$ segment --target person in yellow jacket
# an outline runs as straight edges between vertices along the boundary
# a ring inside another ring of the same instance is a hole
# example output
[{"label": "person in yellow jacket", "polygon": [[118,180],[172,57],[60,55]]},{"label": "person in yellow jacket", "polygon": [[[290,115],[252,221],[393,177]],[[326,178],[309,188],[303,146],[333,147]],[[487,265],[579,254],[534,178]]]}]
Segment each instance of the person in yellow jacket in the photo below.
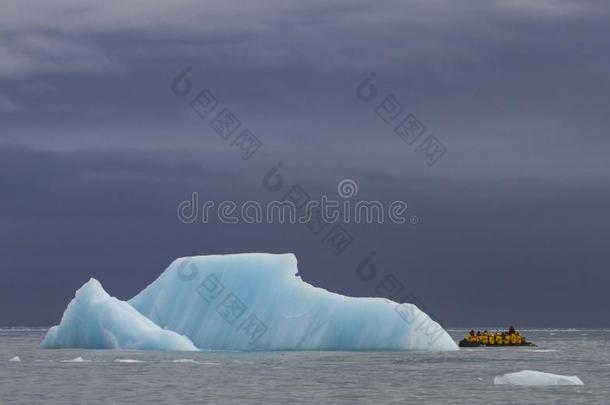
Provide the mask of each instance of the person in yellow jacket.
[{"label": "person in yellow jacket", "polygon": [[475,343],[478,342],[477,336],[475,334],[474,330],[472,330],[466,335],[465,339],[469,342]]},{"label": "person in yellow jacket", "polygon": [[512,345],[516,345],[517,343],[517,335],[516,333],[512,333],[508,336],[510,336],[510,344]]},{"label": "person in yellow jacket", "polygon": [[505,332],[503,335],[503,344],[505,345],[509,345],[511,343],[510,336],[509,334]]},{"label": "person in yellow jacket", "polygon": [[486,345],[489,344],[489,337],[487,331],[485,331],[481,334],[480,339],[480,341],[481,343]]},{"label": "person in yellow jacket", "polygon": [[501,336],[500,332],[496,332],[495,335],[495,341],[497,345],[502,345],[503,343],[502,334]]}]

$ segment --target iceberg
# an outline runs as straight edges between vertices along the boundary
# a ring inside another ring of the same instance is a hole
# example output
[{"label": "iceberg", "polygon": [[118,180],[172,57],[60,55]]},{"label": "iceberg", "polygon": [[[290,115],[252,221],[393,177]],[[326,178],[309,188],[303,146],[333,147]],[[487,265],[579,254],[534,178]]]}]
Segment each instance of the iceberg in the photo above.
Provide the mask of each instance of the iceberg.
[{"label": "iceberg", "polygon": [[21,360],[19,356],[15,356],[13,357],[7,361],[11,362],[21,362]]},{"label": "iceberg", "polygon": [[94,348],[117,349],[150,349],[183,351],[197,349],[189,339],[172,331],[164,330],[149,319],[142,315],[126,302],[110,296],[96,279],[91,279],[76,292],[75,297],[69,304],[61,319],[60,324],[49,329],[42,343],[43,348]]},{"label": "iceberg", "polygon": [[440,325],[413,304],[401,304],[382,298],[356,298],[333,293],[304,282],[298,274],[296,257],[291,254],[240,254],[199,256],[176,259],[157,279],[128,302],[121,301],[108,295],[97,280],[92,279],[77,291],[58,325],[50,328],[41,346],[49,348],[68,347],[93,348],[180,350],[398,350],[439,351],[459,350],[456,343]]},{"label": "iceberg", "polygon": [[509,373],[494,377],[494,385],[517,385],[540,386],[567,385],[584,385],[581,379],[577,376],[560,375],[531,370],[524,370],[519,372]]},{"label": "iceberg", "polygon": [[397,303],[383,298],[358,298],[345,296],[315,287],[303,281],[298,274],[296,257],[292,254],[247,253],[241,254],[198,256],[177,259],[151,284],[129,301],[133,308],[162,327],[186,336],[200,349],[215,350],[402,350],[439,351],[458,350],[456,343],[442,327],[414,305]]}]

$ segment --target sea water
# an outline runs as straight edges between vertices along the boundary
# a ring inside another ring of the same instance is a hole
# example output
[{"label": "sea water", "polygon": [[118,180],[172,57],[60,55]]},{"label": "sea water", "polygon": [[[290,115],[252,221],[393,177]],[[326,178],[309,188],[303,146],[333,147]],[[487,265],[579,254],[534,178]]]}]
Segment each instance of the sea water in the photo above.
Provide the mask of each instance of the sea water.
[{"label": "sea water", "polygon": [[[47,328],[0,328],[0,404],[23,403],[73,404],[80,403],[270,403],[406,403],[420,401],[427,403],[464,403],[472,401],[491,403],[607,403],[610,396],[610,329],[531,329],[522,331],[529,340],[537,343],[538,347],[463,349],[457,352],[430,353],[414,352],[301,351],[281,352],[173,352],[63,349],[41,349],[39,345],[46,332]],[[584,386],[561,386],[539,387],[493,385],[494,376],[528,369],[566,375],[576,375],[584,382]],[[448,328],[454,340],[460,340],[466,330]],[[22,362],[9,362],[17,355]]]}]

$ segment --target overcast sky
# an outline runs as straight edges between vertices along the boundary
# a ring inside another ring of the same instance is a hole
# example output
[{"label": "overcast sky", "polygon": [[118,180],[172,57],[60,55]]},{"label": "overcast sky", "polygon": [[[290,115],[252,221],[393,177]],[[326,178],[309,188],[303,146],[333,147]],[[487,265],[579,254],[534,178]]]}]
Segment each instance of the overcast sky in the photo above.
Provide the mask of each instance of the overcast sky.
[{"label": "overcast sky", "polygon": [[[113,295],[127,300],[151,282],[174,258],[196,253],[295,252],[303,280],[330,290],[357,296],[386,295],[378,286],[390,274],[405,286],[395,299],[415,302],[444,325],[609,326],[610,200],[610,78],[610,2],[565,0],[287,1],[78,1],[4,1],[0,5],[0,325],[48,325],[56,323],[75,290],[93,276]],[[409,202],[408,214],[419,217],[419,224],[345,225],[354,241],[341,255],[333,255],[332,247],[301,225],[181,224],[176,215],[177,205],[197,191],[201,198],[270,201],[298,183],[312,195],[337,196],[337,183],[346,178],[357,181],[360,199]],[[222,108],[229,108],[263,145],[249,160],[242,159],[238,148],[220,137],[188,104],[202,89],[209,89]],[[416,143],[410,145],[393,132],[398,121],[412,113],[427,129],[420,141],[432,134],[448,149],[432,167]],[[389,94],[404,108],[397,119],[386,124],[375,111]],[[264,175],[280,161],[284,189],[273,193],[262,187]],[[188,65],[192,91],[183,98],[172,93],[172,82]],[[357,96],[358,85],[374,71],[375,99],[366,102]],[[374,250],[375,279],[359,278],[356,268]]]}]

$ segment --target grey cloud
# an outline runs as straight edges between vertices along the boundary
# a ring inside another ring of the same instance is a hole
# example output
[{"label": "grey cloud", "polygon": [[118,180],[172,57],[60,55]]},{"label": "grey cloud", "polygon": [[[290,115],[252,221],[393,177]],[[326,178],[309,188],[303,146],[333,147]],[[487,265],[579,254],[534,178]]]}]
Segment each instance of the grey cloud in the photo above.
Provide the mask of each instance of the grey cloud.
[{"label": "grey cloud", "polygon": [[63,36],[44,34],[34,32],[32,33],[0,36],[0,77],[20,77],[50,73],[68,73],[79,72],[92,74],[106,73],[111,72],[115,73],[121,66],[112,63],[103,53],[83,41]]},{"label": "grey cloud", "polygon": [[[608,323],[604,308],[608,282],[608,158],[610,39],[608,3],[593,1],[499,1],[279,2],[175,2],[153,1],[47,2],[13,1],[4,2],[0,22],[0,109],[3,127],[0,136],[0,269],[0,308],[24,308],[20,313],[0,312],[0,322],[54,323],[75,289],[92,275],[101,279],[109,290],[126,299],[158,274],[173,258],[195,252],[223,253],[247,251],[296,252],[304,279],[325,288],[352,295],[376,295],[376,283],[365,283],[354,274],[355,265],[371,250],[376,250],[380,272],[393,273],[442,320],[453,324],[525,322],[561,325],[568,321],[557,308],[564,302],[584,325]],[[176,205],[196,191],[210,199],[267,200],[282,196],[262,189],[261,178],[278,161],[287,186],[299,183],[313,195],[336,195],[336,184],[345,177],[357,180],[362,198],[390,201],[402,198],[422,221],[418,226],[349,226],[356,240],[351,255],[336,257],[304,228],[274,225],[257,226],[185,225],[176,220]],[[251,160],[243,161],[230,140],[224,140],[188,106],[190,99],[204,87],[260,138],[264,145]],[[426,165],[423,155],[392,132],[397,122],[385,123],[375,109],[391,93],[403,104],[403,114],[414,113],[450,150],[433,168]],[[191,66],[192,95],[182,98],[171,93],[170,82],[186,66]],[[356,86],[371,72],[376,72],[377,98],[368,104],[355,97]],[[501,305],[508,298],[520,303],[508,309]]]},{"label": "grey cloud", "polygon": [[[605,188],[559,186],[539,181],[487,181],[461,182],[371,175],[358,177],[361,198],[386,200],[405,199],[410,203],[409,212],[416,213],[423,221],[416,226],[347,225],[356,242],[343,256],[335,257],[319,237],[296,225],[264,225],[182,224],[176,218],[176,205],[195,191],[215,201],[231,198],[265,201],[279,196],[262,189],[259,179],[228,175],[227,170],[232,164],[228,157],[144,154],[140,151],[95,151],[73,154],[29,150],[20,148],[3,148],[0,152],[1,161],[12,170],[1,174],[0,185],[4,191],[1,203],[0,266],[8,271],[0,272],[3,308],[20,308],[1,315],[4,322],[55,323],[72,291],[91,276],[99,277],[119,296],[127,299],[155,277],[175,257],[195,253],[222,253],[251,251],[296,252],[301,273],[306,280],[334,291],[355,295],[377,295],[376,288],[384,274],[392,274],[414,293],[439,320],[459,324],[503,322],[507,317],[522,324],[569,325],[570,321],[554,311],[562,296],[576,297],[570,308],[580,314],[603,304],[609,274],[603,270],[608,258],[605,248],[607,221],[605,212],[610,196]],[[377,251],[376,262],[380,273],[373,282],[365,282],[356,276],[355,266],[372,250]],[[336,184],[330,186],[311,179],[301,182],[311,194],[322,193],[335,196]],[[584,326],[608,322],[606,313],[595,317],[580,316]],[[54,310],[42,312],[24,302],[33,299],[29,293]],[[454,306],[483,306],[486,310],[454,312]],[[304,180],[298,171],[285,174],[288,183]],[[10,294],[8,286],[25,289],[26,295]],[[504,299],[527,304],[504,308]],[[537,308],[545,314],[543,318],[531,314],[528,308]]]},{"label": "grey cloud", "polygon": [[[575,21],[589,21],[594,24],[603,23],[602,15],[608,15],[608,7],[597,2],[554,1],[550,0],[510,2],[476,0],[460,4],[449,1],[425,2],[418,1],[377,3],[336,1],[288,4],[284,2],[267,2],[255,6],[248,2],[180,2],[168,6],[164,1],[144,2],[83,2],[77,5],[72,2],[39,2],[26,13],[22,12],[23,3],[14,1],[7,4],[0,20],[4,38],[0,46],[3,62],[0,66],[0,75],[9,76],[50,72],[100,72],[112,73],[129,65],[130,54],[143,55],[154,53],[207,56],[212,64],[226,61],[246,63],[251,67],[276,68],[307,64],[308,68],[324,71],[380,67],[394,69],[422,65],[451,77],[453,67],[466,63],[477,66],[483,58],[481,44],[492,42],[515,42],[528,38],[529,32],[547,24],[569,24]],[[132,39],[118,46],[127,48],[118,55],[110,50],[97,47],[90,41],[94,37],[110,37],[120,35]],[[463,39],[479,36],[484,30],[485,34],[470,44]],[[520,29],[525,22],[529,24],[526,30]]]},{"label": "grey cloud", "polygon": [[14,101],[12,100],[8,97],[6,95],[0,94],[0,113],[11,114],[11,113],[15,113],[21,110],[21,106]]}]

